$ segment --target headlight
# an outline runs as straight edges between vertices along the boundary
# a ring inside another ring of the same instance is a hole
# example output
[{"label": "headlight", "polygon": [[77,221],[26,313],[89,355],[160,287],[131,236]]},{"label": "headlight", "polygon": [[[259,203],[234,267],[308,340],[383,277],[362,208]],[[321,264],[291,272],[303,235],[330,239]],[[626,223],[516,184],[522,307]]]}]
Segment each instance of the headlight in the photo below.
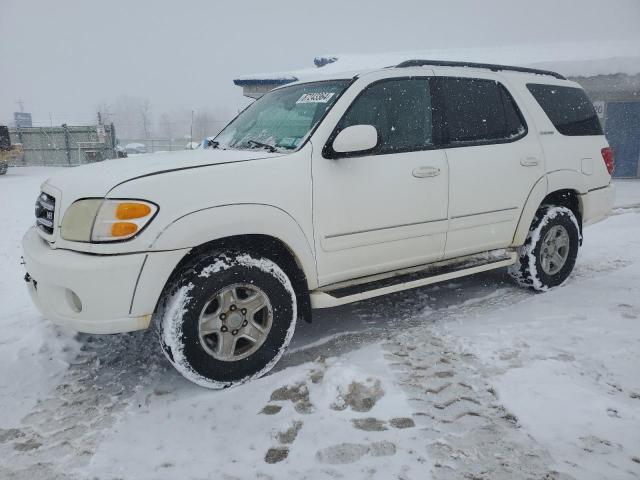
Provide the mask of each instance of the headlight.
[{"label": "headlight", "polygon": [[152,203],[140,200],[121,200],[85,199],[74,202],[67,210],[64,215],[61,227],[61,237],[67,240],[86,242],[106,242],[124,240],[131,238],[141,231],[152,219],[158,211],[158,207]]}]

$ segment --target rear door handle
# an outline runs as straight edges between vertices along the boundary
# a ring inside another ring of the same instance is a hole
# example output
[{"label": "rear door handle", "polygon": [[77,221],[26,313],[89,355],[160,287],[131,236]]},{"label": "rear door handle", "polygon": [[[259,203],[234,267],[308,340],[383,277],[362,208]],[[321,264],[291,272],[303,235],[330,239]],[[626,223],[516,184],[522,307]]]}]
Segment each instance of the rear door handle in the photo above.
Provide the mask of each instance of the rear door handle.
[{"label": "rear door handle", "polygon": [[412,175],[417,178],[421,178],[434,177],[440,175],[441,171],[440,168],[435,167],[431,166],[422,166],[416,168],[412,171]]},{"label": "rear door handle", "polygon": [[539,160],[535,157],[527,157],[520,160],[520,164],[527,167],[536,166],[539,164]]}]

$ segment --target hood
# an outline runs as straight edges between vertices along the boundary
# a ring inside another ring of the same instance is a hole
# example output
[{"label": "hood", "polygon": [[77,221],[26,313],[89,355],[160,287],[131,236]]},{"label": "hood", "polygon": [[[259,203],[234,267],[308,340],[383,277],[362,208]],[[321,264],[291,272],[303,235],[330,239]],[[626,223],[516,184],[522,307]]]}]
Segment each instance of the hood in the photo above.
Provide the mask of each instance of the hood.
[{"label": "hood", "polygon": [[227,163],[260,159],[281,156],[283,153],[272,153],[260,151],[203,149],[141,155],[133,157],[114,159],[67,169],[50,177],[45,183],[61,191],[64,197],[66,192],[75,198],[96,197],[105,197],[112,188],[126,181],[145,176],[165,173],[177,170],[204,167]]}]

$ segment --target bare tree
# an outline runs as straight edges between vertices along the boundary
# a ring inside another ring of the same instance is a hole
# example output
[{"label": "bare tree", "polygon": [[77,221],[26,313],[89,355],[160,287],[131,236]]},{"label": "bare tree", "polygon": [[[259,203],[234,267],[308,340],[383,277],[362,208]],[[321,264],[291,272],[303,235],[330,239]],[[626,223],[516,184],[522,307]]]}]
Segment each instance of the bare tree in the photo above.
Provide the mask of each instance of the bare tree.
[{"label": "bare tree", "polygon": [[158,123],[160,135],[168,139],[173,139],[175,133],[174,124],[174,120],[170,114],[165,112],[160,115]]},{"label": "bare tree", "polygon": [[102,102],[96,107],[97,119],[103,124],[110,124],[113,120],[112,115],[113,117],[113,111],[112,113],[111,108],[106,102]]},{"label": "bare tree", "polygon": [[138,111],[144,134],[147,139],[151,137],[151,133],[150,129],[151,125],[151,106],[149,100],[144,99],[140,101],[138,107]]},{"label": "bare tree", "polygon": [[152,133],[152,127],[151,104],[149,100],[142,98],[123,95],[118,97],[112,102],[104,102],[99,105],[97,109],[103,119],[103,123],[114,123],[119,137],[124,139],[149,138]]},{"label": "bare tree", "polygon": [[194,118],[193,133],[195,141],[199,141],[208,136],[211,135],[210,130],[210,126],[211,122],[209,113],[206,111],[201,112],[197,112]]},{"label": "bare tree", "polygon": [[[152,104],[148,99],[123,95],[117,98],[112,102],[103,102],[96,107],[96,111],[100,113],[104,123],[114,122],[119,138],[127,140],[149,139],[155,134],[167,139],[179,140],[186,140],[190,139],[191,121],[191,108],[181,108],[163,112],[158,115],[152,115]],[[207,137],[216,135],[232,116],[231,112],[203,107],[195,107],[193,119],[193,140],[198,142]]]}]

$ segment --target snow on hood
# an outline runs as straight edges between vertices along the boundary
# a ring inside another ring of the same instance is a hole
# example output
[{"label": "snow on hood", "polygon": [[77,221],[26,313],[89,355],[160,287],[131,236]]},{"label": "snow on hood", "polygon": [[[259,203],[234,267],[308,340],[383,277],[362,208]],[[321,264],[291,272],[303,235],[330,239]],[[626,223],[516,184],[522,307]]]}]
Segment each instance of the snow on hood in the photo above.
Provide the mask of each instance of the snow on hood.
[{"label": "snow on hood", "polygon": [[275,157],[283,154],[258,151],[236,150],[199,149],[182,151],[145,154],[128,158],[114,159],[67,169],[50,177],[45,183],[63,192],[71,192],[75,198],[105,196],[115,186],[129,180],[140,177],[183,169],[202,167],[234,162]]}]

